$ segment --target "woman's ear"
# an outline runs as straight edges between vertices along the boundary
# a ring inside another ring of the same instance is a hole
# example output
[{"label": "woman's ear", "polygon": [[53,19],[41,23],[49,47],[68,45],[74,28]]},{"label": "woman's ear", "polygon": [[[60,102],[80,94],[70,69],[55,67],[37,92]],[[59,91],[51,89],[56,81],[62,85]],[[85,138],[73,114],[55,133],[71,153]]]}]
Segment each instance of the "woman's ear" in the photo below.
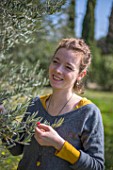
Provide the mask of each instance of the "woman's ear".
[{"label": "woman's ear", "polygon": [[84,70],[80,73],[79,74],[77,80],[80,81],[81,81],[82,78],[84,78],[87,72],[87,70]]}]

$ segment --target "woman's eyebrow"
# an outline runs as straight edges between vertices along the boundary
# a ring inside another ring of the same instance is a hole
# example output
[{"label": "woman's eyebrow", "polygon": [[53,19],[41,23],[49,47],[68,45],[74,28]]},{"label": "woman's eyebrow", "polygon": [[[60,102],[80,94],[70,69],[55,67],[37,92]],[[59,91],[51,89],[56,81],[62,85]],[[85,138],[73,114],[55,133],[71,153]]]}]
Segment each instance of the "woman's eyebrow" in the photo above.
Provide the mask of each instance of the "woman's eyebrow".
[{"label": "woman's eyebrow", "polygon": [[52,58],[54,59],[61,60],[57,57]]}]

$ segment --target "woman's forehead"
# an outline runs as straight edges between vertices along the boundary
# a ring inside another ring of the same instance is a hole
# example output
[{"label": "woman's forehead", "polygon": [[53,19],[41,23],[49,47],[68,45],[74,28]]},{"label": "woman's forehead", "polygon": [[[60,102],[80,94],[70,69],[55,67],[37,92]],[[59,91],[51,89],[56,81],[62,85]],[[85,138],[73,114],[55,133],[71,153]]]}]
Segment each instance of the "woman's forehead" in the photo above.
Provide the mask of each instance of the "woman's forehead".
[{"label": "woman's forehead", "polygon": [[62,49],[59,49],[56,53],[54,57],[55,58],[59,60],[65,59],[64,60],[69,62],[80,63],[81,58],[83,54],[82,53],[78,51],[70,50],[64,48],[60,48]]}]

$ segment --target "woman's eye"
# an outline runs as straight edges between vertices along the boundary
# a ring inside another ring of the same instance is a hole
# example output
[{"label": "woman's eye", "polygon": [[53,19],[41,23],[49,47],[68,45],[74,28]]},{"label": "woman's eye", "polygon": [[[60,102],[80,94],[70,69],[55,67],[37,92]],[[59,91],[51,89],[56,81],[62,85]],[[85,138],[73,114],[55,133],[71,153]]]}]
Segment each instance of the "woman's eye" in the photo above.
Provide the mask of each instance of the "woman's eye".
[{"label": "woman's eye", "polygon": [[58,61],[57,60],[53,60],[53,63],[58,63]]},{"label": "woman's eye", "polygon": [[67,66],[66,67],[67,69],[71,71],[73,69],[71,67]]}]

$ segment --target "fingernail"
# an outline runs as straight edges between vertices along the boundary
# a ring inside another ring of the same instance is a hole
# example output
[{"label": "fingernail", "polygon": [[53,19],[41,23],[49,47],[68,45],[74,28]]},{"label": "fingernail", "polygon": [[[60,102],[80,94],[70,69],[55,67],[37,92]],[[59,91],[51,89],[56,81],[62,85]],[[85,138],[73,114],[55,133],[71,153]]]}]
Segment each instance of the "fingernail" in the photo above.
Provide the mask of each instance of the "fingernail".
[{"label": "fingernail", "polygon": [[40,122],[37,122],[37,126],[41,125],[40,124]]}]

